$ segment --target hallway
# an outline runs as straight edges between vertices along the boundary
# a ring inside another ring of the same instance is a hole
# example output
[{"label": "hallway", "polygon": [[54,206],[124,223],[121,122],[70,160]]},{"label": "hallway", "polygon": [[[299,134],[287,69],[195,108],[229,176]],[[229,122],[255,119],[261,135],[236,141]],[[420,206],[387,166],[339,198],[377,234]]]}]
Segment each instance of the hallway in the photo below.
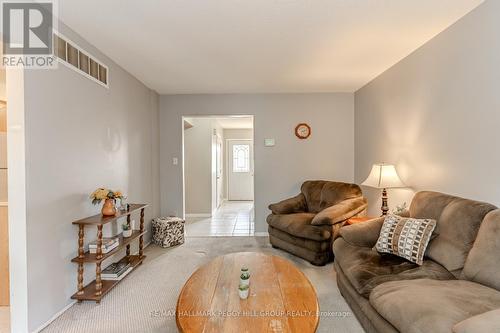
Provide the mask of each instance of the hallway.
[{"label": "hallway", "polygon": [[226,236],[254,236],[254,205],[253,201],[225,201],[222,204],[212,217],[186,217],[186,236],[189,237]]}]

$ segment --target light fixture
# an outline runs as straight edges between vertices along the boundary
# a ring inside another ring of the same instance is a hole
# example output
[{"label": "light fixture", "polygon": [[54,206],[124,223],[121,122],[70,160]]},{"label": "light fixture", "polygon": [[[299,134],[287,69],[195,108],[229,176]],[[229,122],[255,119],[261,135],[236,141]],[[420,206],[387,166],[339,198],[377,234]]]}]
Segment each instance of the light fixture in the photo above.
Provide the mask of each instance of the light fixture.
[{"label": "light fixture", "polygon": [[380,189],[382,189],[382,204],[381,208],[382,212],[382,216],[386,215],[389,209],[388,205],[387,188],[392,188],[405,187],[405,184],[401,180],[398,175],[394,166],[394,165],[382,163],[374,164],[368,177],[362,184],[363,185]]}]

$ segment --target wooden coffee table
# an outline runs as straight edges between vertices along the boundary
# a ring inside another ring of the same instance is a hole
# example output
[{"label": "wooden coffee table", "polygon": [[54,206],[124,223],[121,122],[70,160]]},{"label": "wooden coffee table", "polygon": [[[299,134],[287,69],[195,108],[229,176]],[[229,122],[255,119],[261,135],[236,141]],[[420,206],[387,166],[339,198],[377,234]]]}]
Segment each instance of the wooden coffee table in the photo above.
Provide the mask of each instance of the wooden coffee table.
[{"label": "wooden coffee table", "polygon": [[[216,333],[229,332],[298,332],[302,333],[315,332],[319,321],[318,313],[319,309],[316,293],[311,283],[301,271],[288,261],[280,257],[250,252],[241,252],[218,257],[193,273],[182,289],[178,299],[176,315],[177,326],[181,332],[205,333],[212,332]],[[238,290],[240,270],[242,266],[247,266],[251,274],[249,298],[245,300],[241,300],[238,295]]]}]

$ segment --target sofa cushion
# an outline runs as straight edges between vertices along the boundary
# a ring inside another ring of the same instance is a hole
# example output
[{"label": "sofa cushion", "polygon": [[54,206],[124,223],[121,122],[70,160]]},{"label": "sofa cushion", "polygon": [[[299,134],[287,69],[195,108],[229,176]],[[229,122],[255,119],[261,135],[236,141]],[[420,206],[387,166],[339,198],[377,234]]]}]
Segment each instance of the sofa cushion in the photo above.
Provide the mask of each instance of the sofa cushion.
[{"label": "sofa cushion", "polygon": [[351,225],[347,225],[340,229],[340,236],[348,243],[352,245],[363,247],[367,247],[371,248],[374,247],[380,234],[381,228],[386,217],[379,217],[371,220],[360,223],[353,224]]},{"label": "sofa cushion", "polygon": [[437,262],[453,273],[458,277],[463,267],[467,256],[472,246],[477,234],[480,225],[485,215],[496,207],[490,204],[466,199],[435,192],[424,191],[416,194],[410,206],[410,216],[414,218],[424,218],[435,219],[437,222],[436,232],[437,236],[430,241],[427,249],[426,256]]},{"label": "sofa cushion", "polygon": [[483,284],[496,289],[500,291],[500,210],[494,210],[487,214],[479,230],[478,235],[468,256],[464,267],[463,274],[466,279]]},{"label": "sofa cushion", "polygon": [[320,241],[328,240],[331,236],[331,226],[314,226],[310,224],[315,215],[312,213],[297,213],[295,214],[290,214],[280,215],[270,214],[267,218],[267,223],[271,226],[287,233],[298,237]]},{"label": "sofa cushion", "polygon": [[473,282],[461,280],[452,280],[442,281],[427,279],[419,279],[417,280],[394,281],[381,284],[373,289],[369,299],[372,306],[387,320],[402,333],[421,333],[434,332],[439,333],[443,332],[450,333],[454,325],[465,319],[500,307],[500,292],[493,289]]},{"label": "sofa cushion", "polygon": [[301,192],[300,194],[294,197],[286,199],[274,204],[270,204],[268,208],[275,214],[290,214],[295,213],[306,212],[307,208],[306,200],[304,196]]},{"label": "sofa cushion", "polygon": [[311,224],[316,225],[332,225],[337,223],[342,222],[352,217],[366,209],[367,205],[367,200],[363,197],[358,197],[356,198],[348,199],[340,202],[329,207],[324,209],[315,216],[311,223]]},{"label": "sofa cushion", "polygon": [[321,201],[321,194],[323,187],[327,181],[307,181],[302,184],[301,189],[301,193],[305,196],[307,207],[307,211],[311,213],[318,213],[321,209],[320,205]]},{"label": "sofa cushion", "polygon": [[317,213],[328,207],[336,204],[344,200],[350,199],[362,196],[362,191],[358,185],[354,184],[340,182],[324,181],[318,180],[316,181],[307,181],[302,184],[301,191],[305,197],[307,205],[307,211],[313,213]]},{"label": "sofa cushion", "polygon": [[371,248],[359,247],[349,244],[344,239],[340,238],[335,241],[333,249],[337,263],[342,269],[348,280],[359,293],[367,299],[373,289],[380,284],[390,281],[418,279],[426,278],[443,280],[454,279],[454,276],[443,267],[431,260],[425,260],[421,266],[394,255],[388,254],[381,254]]},{"label": "sofa cushion", "polygon": [[475,333],[496,332],[500,332],[500,309],[497,309],[480,314],[469,318],[465,320],[460,322],[453,327],[453,333]]},{"label": "sofa cushion", "polygon": [[320,210],[322,210],[333,205],[335,205],[345,200],[347,200],[362,197],[362,190],[358,185],[350,183],[336,182],[326,182],[322,190],[320,200]]},{"label": "sofa cushion", "polygon": [[309,250],[315,252],[331,252],[331,244],[330,240],[321,241],[317,241],[300,237],[295,236],[288,233],[275,228],[269,225],[268,230],[269,234],[284,241]]},{"label": "sofa cushion", "polygon": [[393,254],[406,259],[419,265],[422,265],[425,251],[434,229],[436,225],[436,221],[432,219],[424,219],[406,218],[391,214],[386,217],[381,229],[380,235],[375,246],[377,251],[381,253],[386,253]]},{"label": "sofa cushion", "polygon": [[322,266],[326,264],[331,261],[333,256],[331,251],[318,252],[309,250],[309,249],[299,246],[281,239],[277,237],[270,233],[269,238],[270,243],[275,247],[295,255],[308,261],[313,265]]}]

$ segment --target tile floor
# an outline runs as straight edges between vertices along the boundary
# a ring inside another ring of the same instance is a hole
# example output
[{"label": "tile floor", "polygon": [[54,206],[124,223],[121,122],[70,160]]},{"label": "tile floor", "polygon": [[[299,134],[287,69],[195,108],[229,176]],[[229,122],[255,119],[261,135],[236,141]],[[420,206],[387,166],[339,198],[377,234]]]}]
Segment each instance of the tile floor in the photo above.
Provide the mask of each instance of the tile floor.
[{"label": "tile floor", "polygon": [[254,236],[254,205],[253,201],[225,201],[212,217],[202,218],[190,217],[186,219],[185,231],[187,237],[227,236]]}]

